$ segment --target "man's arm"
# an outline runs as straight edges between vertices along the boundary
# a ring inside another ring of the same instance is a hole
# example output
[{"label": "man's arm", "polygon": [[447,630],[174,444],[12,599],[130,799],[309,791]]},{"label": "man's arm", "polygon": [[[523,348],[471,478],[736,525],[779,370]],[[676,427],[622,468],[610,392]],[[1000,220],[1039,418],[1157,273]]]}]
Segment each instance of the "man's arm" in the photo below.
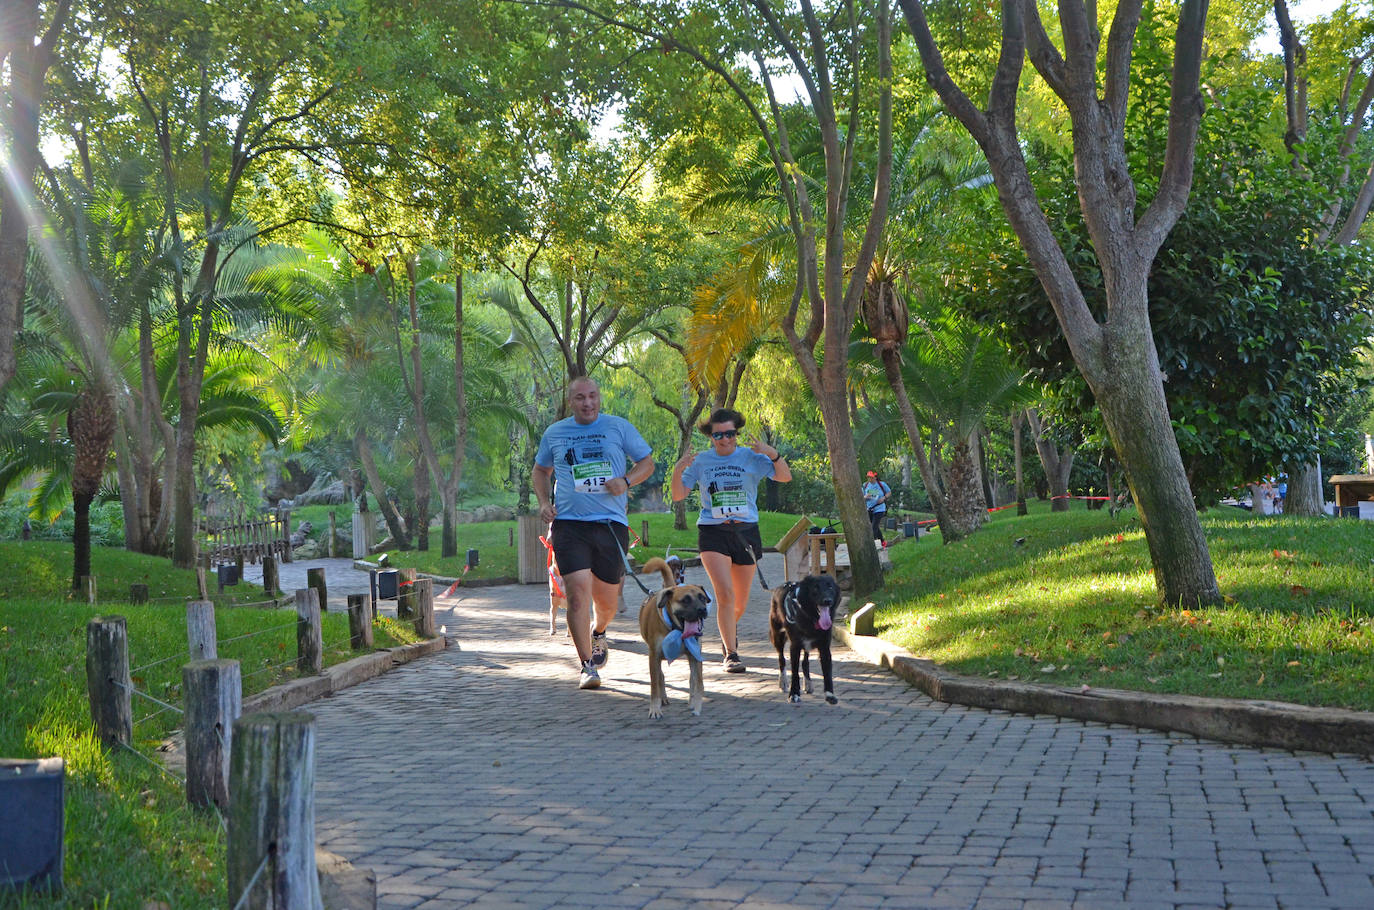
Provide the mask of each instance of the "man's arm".
[{"label": "man's arm", "polygon": [[532,486],[539,504],[539,515],[544,522],[552,522],[556,517],[556,509],[551,500],[553,466],[546,467],[536,464],[533,469],[531,478]]},{"label": "man's arm", "polygon": [[622,478],[612,478],[606,485],[606,492],[614,495],[619,495],[627,492],[630,486],[646,480],[656,470],[652,452],[635,462]]}]

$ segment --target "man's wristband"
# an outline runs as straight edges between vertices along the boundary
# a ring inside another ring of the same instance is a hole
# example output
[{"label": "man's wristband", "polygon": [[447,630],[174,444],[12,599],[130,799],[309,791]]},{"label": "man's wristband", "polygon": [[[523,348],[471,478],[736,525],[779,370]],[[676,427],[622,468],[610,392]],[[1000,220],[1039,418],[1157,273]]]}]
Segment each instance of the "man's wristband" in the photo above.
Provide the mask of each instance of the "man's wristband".
[{"label": "man's wristband", "polygon": [[784,456],[780,453],[776,456],[771,458],[770,461],[775,464],[779,461],[783,459]]}]

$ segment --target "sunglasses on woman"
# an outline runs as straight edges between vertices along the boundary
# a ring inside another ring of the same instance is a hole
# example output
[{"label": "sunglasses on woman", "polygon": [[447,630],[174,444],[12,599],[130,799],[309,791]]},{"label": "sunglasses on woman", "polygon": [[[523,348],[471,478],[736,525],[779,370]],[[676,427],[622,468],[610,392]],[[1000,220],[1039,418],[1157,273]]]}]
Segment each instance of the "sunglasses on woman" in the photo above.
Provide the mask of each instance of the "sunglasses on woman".
[{"label": "sunglasses on woman", "polygon": [[712,440],[733,439],[737,437],[737,430],[720,431],[715,431],[711,433]]}]

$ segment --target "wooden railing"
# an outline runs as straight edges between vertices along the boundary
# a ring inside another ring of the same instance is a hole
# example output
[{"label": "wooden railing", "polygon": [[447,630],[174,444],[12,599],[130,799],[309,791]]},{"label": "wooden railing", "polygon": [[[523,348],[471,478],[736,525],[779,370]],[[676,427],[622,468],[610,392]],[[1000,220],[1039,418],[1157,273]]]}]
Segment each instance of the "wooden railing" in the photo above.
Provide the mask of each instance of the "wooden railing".
[{"label": "wooden railing", "polygon": [[278,510],[258,519],[250,520],[241,519],[234,523],[206,526],[204,533],[204,543],[201,550],[202,556],[208,556],[211,565],[242,562],[256,565],[265,555],[285,561],[290,560],[290,510]]}]

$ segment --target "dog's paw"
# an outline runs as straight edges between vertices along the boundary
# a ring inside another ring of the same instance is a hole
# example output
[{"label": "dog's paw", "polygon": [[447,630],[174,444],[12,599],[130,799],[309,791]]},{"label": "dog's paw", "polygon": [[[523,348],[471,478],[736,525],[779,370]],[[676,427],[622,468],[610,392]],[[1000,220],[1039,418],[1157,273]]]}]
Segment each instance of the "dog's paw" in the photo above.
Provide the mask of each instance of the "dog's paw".
[{"label": "dog's paw", "polygon": [[650,719],[661,719],[663,715],[663,709],[661,705],[655,703],[650,705],[648,714]]},{"label": "dog's paw", "polygon": [[699,705],[692,708],[691,712],[693,716],[700,716],[702,712],[702,707]]},{"label": "dog's paw", "polygon": [[802,700],[800,694],[792,694],[790,697],[790,701],[795,704],[799,704]]},{"label": "dog's paw", "polygon": [[838,703],[837,697],[831,692],[825,692],[825,700],[827,704],[834,705]]},{"label": "dog's paw", "polygon": [[787,681],[785,676],[780,676],[779,682],[779,686],[780,690],[785,693],[788,692],[788,686]]},{"label": "dog's paw", "polygon": [[812,685],[809,680],[805,683],[804,690],[805,694],[813,694],[813,689]]}]

